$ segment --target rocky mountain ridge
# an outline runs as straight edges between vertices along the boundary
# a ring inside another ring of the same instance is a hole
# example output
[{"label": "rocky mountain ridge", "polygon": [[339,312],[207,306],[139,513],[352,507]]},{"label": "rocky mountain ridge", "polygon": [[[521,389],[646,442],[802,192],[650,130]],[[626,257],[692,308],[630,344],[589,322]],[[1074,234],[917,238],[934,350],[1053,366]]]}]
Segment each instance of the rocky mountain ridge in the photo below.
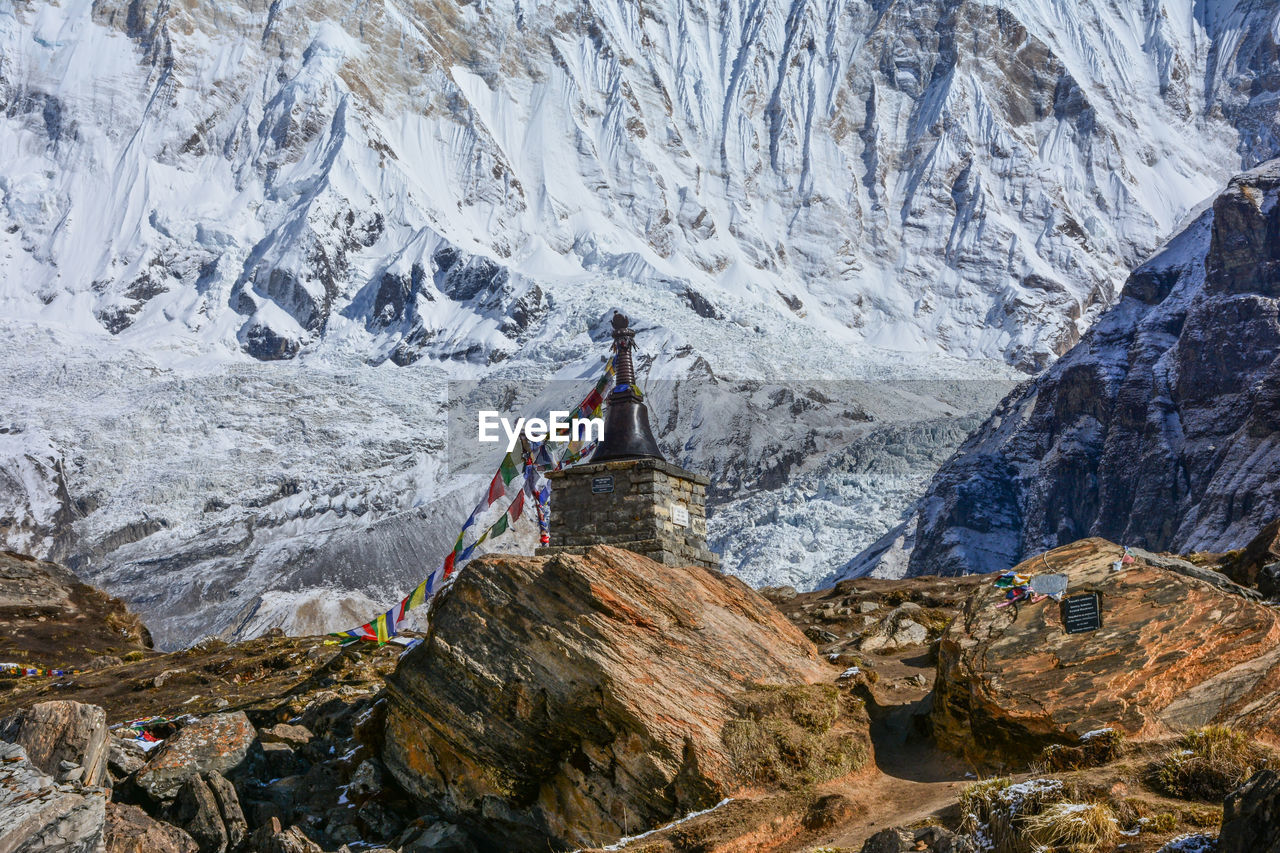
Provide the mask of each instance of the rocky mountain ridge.
[{"label": "rocky mountain ridge", "polygon": [[[1191,225],[1130,277],[1119,302],[1105,313],[1085,339],[1044,374],[1013,392],[937,473],[910,522],[853,563],[849,570],[915,574],[981,572],[1006,568],[1040,551],[1093,535],[1154,550],[1221,551],[1243,547],[1280,512],[1280,456],[1274,447],[1280,409],[1280,291],[1276,271],[1280,266],[1280,161],[1272,161],[1237,177]],[[885,563],[882,554],[899,555]]]}]

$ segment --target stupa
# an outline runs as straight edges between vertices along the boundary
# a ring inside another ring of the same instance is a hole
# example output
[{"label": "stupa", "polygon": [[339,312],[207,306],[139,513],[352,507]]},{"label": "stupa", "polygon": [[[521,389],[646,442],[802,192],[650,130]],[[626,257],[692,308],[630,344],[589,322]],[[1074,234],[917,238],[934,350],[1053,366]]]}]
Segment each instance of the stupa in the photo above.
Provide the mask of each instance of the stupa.
[{"label": "stupa", "polygon": [[650,427],[646,404],[636,385],[633,361],[634,333],[625,314],[615,313],[612,320],[615,358],[616,385],[605,401],[603,438],[588,463],[548,474],[552,482],[550,545],[537,550],[537,554],[580,553],[592,545],[607,544],[630,550],[666,565],[696,565],[718,569],[718,557],[706,546],[706,489],[710,480],[665,460]]}]

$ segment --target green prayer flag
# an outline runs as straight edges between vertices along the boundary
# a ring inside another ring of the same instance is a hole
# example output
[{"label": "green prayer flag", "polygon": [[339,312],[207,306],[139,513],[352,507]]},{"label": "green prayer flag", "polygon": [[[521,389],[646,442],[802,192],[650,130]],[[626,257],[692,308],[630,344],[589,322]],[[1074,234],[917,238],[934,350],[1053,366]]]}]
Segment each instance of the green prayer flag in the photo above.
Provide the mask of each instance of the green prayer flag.
[{"label": "green prayer flag", "polygon": [[493,526],[490,531],[495,537],[506,531],[508,527],[508,516],[504,513]]},{"label": "green prayer flag", "polygon": [[514,478],[518,475],[520,469],[514,458],[513,453],[508,453],[504,458],[500,467],[500,473],[504,484],[510,484]]}]

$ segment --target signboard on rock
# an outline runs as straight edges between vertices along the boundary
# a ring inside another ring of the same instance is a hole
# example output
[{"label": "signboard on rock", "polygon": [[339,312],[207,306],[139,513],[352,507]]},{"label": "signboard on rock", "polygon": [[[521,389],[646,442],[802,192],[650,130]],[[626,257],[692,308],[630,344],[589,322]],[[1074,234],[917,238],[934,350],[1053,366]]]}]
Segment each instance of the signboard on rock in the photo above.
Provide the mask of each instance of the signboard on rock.
[{"label": "signboard on rock", "polygon": [[1069,634],[1084,633],[1098,630],[1102,626],[1100,597],[1097,592],[1066,597],[1060,605],[1061,615],[1065,633]]},{"label": "signboard on rock", "polygon": [[670,506],[672,524],[681,527],[688,527],[690,523],[690,518],[688,508],[683,504],[677,503]]},{"label": "signboard on rock", "polygon": [[591,485],[591,490],[593,494],[613,493],[614,489],[614,478],[611,474],[592,478]]}]

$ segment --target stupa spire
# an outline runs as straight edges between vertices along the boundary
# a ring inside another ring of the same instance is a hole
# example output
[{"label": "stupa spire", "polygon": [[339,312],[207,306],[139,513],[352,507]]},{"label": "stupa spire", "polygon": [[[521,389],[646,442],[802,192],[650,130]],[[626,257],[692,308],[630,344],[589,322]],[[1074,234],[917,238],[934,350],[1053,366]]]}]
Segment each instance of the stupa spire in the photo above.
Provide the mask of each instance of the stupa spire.
[{"label": "stupa spire", "polygon": [[606,401],[603,439],[591,458],[592,462],[622,459],[645,458],[664,459],[651,430],[646,406],[635,384],[635,373],[632,354],[635,334],[629,327],[629,318],[616,311],[612,319],[616,384]]}]

